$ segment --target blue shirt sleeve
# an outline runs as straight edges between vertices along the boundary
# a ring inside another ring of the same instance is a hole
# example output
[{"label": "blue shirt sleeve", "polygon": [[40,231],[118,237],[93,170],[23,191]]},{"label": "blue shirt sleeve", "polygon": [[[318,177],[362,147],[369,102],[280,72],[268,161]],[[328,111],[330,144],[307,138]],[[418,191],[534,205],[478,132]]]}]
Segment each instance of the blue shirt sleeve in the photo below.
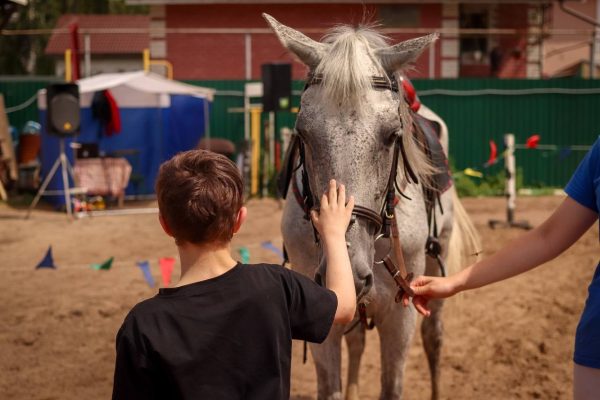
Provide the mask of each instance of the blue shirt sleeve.
[{"label": "blue shirt sleeve", "polygon": [[598,213],[599,209],[598,202],[598,188],[600,188],[600,138],[597,140],[581,162],[565,188],[565,192],[572,198],[580,204]]}]

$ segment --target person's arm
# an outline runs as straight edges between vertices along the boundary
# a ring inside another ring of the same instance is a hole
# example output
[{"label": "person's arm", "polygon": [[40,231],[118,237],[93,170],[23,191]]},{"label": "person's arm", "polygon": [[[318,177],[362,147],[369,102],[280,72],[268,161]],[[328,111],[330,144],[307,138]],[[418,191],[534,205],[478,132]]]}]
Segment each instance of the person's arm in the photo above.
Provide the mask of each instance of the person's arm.
[{"label": "person's arm", "polygon": [[418,311],[424,315],[429,315],[426,302],[431,298],[442,298],[451,296],[461,291],[480,287],[512,277],[534,268],[556,257],[572,245],[577,239],[583,235],[598,218],[598,214],[568,196],[563,202],[544,223],[513,241],[488,258],[478,262],[454,275],[446,278],[441,278],[425,276],[418,277],[411,285],[416,295],[412,300]]},{"label": "person's arm", "polygon": [[348,323],[353,319],[356,309],[356,295],[351,266],[345,238],[346,231],[350,221],[355,201],[351,195],[347,205],[346,201],[345,188],[343,184],[336,188],[336,180],[330,180],[328,192],[322,196],[319,213],[311,211],[312,220],[321,237],[324,246],[327,263],[326,286],[336,294],[338,300],[338,304],[334,319],[334,323]]}]

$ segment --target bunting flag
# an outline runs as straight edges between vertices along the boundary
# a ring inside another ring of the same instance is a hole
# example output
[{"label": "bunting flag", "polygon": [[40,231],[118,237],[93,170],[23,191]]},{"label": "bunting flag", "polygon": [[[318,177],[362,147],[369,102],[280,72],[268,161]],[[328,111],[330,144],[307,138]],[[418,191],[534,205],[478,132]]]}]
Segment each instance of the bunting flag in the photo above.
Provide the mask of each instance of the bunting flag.
[{"label": "bunting flag", "polygon": [[261,243],[261,246],[266,249],[271,251],[278,255],[281,261],[283,261],[284,257],[283,252],[269,241],[264,241],[266,242]]},{"label": "bunting flag", "polygon": [[538,145],[540,140],[540,135],[536,134],[531,136],[526,140],[526,144],[525,144],[528,149],[533,149],[537,148]]},{"label": "bunting flag", "polygon": [[246,247],[240,247],[238,250],[238,252],[241,258],[241,262],[244,264],[248,264],[250,259],[250,253],[248,248]]},{"label": "bunting flag", "polygon": [[43,259],[37,264],[36,269],[47,268],[56,269],[56,267],[54,264],[52,253],[52,248],[50,245]]},{"label": "bunting flag", "polygon": [[137,265],[141,270],[143,274],[144,278],[150,287],[152,288],[155,286],[155,282],[150,270],[149,262],[146,260],[142,261],[140,261],[136,262]]},{"label": "bunting flag", "polygon": [[495,164],[497,161],[497,148],[496,143],[492,140],[489,141],[490,151],[490,155],[488,160],[485,165],[486,167]]},{"label": "bunting flag", "polygon": [[108,259],[100,264],[92,264],[90,267],[95,270],[109,270],[111,269],[114,258],[115,257],[111,257]]},{"label": "bunting flag", "polygon": [[164,257],[159,259],[159,265],[161,272],[163,284],[164,287],[168,287],[171,282],[171,277],[174,266],[175,260],[173,257]]}]

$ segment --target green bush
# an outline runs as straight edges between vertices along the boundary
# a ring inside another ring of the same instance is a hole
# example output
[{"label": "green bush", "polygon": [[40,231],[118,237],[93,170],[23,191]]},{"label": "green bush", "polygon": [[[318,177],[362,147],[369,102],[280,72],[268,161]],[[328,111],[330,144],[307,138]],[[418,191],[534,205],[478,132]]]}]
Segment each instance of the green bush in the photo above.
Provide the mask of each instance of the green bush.
[{"label": "green bush", "polygon": [[[457,192],[460,197],[499,196],[504,195],[506,175],[503,170],[493,174],[485,175],[481,178],[471,177],[460,171],[454,174],[453,175],[454,184],[456,188]],[[522,169],[518,167],[516,174],[516,189],[519,190],[523,185],[523,176]]]}]

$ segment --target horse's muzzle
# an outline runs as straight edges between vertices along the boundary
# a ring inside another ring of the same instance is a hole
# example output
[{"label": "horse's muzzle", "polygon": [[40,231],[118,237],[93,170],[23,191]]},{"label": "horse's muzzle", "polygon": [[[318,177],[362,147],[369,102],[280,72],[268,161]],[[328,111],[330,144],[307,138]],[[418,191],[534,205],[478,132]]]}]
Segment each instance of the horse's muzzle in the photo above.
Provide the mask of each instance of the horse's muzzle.
[{"label": "horse's muzzle", "polygon": [[[373,284],[373,274],[369,273],[364,279],[361,286],[356,288],[357,290],[357,303],[366,296],[372,288]],[[325,286],[324,283],[325,283],[322,274],[317,270],[314,277],[315,282],[321,286]]]},{"label": "horse's muzzle", "polygon": [[357,290],[357,302],[359,302],[369,293],[372,288],[373,284],[373,274],[369,273],[364,280],[364,284],[359,292]]}]

